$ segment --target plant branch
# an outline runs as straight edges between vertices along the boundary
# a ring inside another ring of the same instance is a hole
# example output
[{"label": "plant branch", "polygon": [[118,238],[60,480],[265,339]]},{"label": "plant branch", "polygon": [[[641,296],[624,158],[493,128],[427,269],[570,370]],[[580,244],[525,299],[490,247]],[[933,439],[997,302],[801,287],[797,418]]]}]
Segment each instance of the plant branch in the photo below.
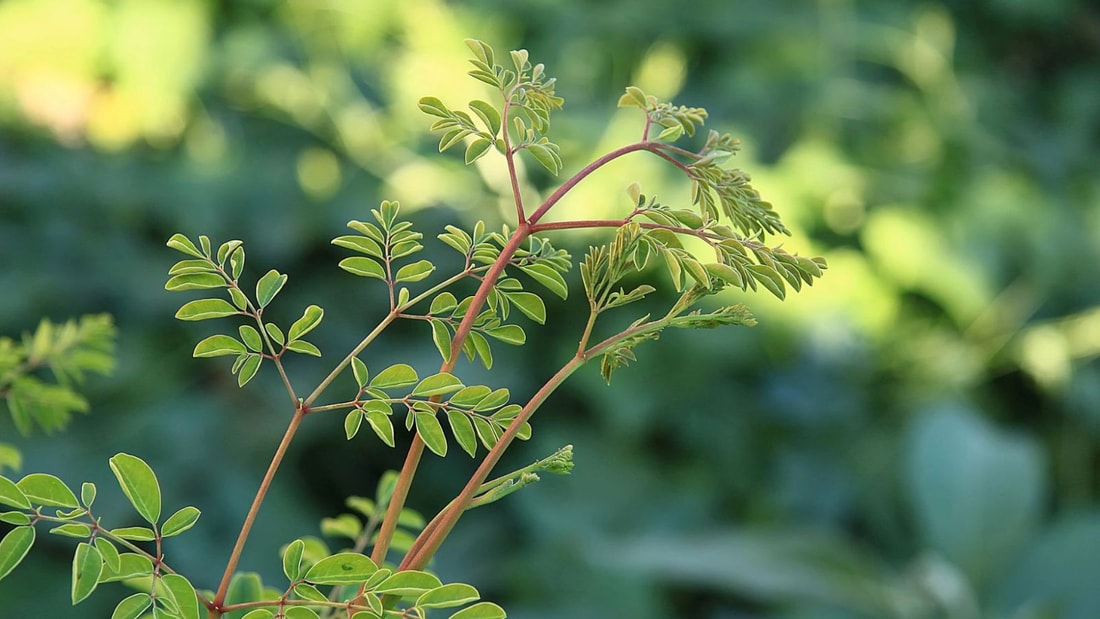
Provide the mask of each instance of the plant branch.
[{"label": "plant branch", "polygon": [[630,153],[643,150],[652,150],[651,142],[642,141],[619,148],[606,154],[591,162],[555,190],[532,215],[526,221],[533,226],[559,201],[574,187],[581,181],[595,171],[613,160]]},{"label": "plant branch", "polygon": [[278,468],[285,456],[287,449],[307,411],[306,406],[302,405],[297,407],[291,420],[264,476],[240,531],[213,601],[213,608],[211,612],[220,616],[220,607],[224,602],[227,594],[230,581],[235,572],[246,541],[257,516],[260,508]]}]

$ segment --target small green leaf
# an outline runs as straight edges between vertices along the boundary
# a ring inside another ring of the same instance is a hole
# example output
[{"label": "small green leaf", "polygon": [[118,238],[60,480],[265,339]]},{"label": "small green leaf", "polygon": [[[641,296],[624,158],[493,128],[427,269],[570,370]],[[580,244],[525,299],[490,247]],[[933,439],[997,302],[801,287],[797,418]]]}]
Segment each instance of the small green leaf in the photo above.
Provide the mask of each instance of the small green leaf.
[{"label": "small green leaf", "polygon": [[[476,412],[482,412],[499,408],[508,402],[510,395],[508,388],[499,388],[488,394],[476,403],[473,409]],[[517,405],[512,405],[497,413],[498,415],[507,414],[507,411],[514,408],[513,417],[522,409]]]},{"label": "small green leaf", "polygon": [[218,334],[208,337],[197,343],[193,352],[193,357],[201,358],[243,354],[247,352],[245,345],[231,336]]},{"label": "small green leaf", "polygon": [[271,619],[275,616],[273,612],[267,609],[261,609],[254,609],[245,614],[241,619]]},{"label": "small green leaf", "polygon": [[500,114],[494,106],[484,101],[478,100],[474,100],[469,103],[469,107],[474,111],[485,124],[488,129],[488,133],[492,136],[496,136],[499,132],[501,128],[501,119]]},{"label": "small green leaf", "polygon": [[201,299],[187,302],[179,309],[175,315],[177,319],[188,321],[194,321],[226,317],[236,315],[240,313],[237,309],[228,302],[222,299]]},{"label": "small green leaf", "polygon": [[403,597],[418,596],[429,590],[442,586],[441,582],[435,575],[422,571],[408,570],[395,573],[374,588],[374,593]]},{"label": "small green leaf", "polygon": [[139,458],[125,453],[120,453],[110,458],[109,463],[124,493],[139,514],[148,522],[155,525],[159,518],[161,510],[161,493],[157,479],[149,465]]},{"label": "small green leaf", "polygon": [[483,138],[478,138],[470,143],[467,147],[465,153],[465,162],[467,166],[472,163],[485,154],[492,145],[490,140]]},{"label": "small green leaf", "polygon": [[352,257],[341,260],[338,264],[338,266],[348,272],[358,276],[376,278],[386,280],[386,275],[385,271],[381,265],[373,259],[365,257]]},{"label": "small green leaf", "polygon": [[247,309],[249,305],[248,299],[240,289],[236,287],[230,287],[228,291],[233,304],[237,308],[243,311]]},{"label": "small green leaf", "polygon": [[463,385],[459,379],[451,374],[445,372],[430,376],[422,380],[412,391],[410,395],[414,396],[427,397],[452,393],[461,389]]},{"label": "small green leaf", "polygon": [[432,263],[426,260],[421,260],[402,267],[397,271],[394,282],[414,282],[422,280],[426,278],[434,271],[435,267]]},{"label": "small green leaf", "polygon": [[133,594],[119,602],[111,616],[111,619],[137,619],[143,615],[152,605],[152,599],[148,593],[141,592]]},{"label": "small green leaf", "polygon": [[359,518],[351,514],[342,514],[333,518],[324,518],[321,522],[321,533],[327,537],[345,537],[353,541],[357,539],[363,530],[363,525]]},{"label": "small green leaf", "polygon": [[482,443],[487,449],[491,449],[497,442],[501,435],[501,429],[496,425],[481,417],[474,417],[473,422],[477,433]]},{"label": "small green leaf", "polygon": [[231,276],[235,282],[242,275],[245,262],[245,252],[243,247],[237,247],[231,254],[229,259],[231,270]]},{"label": "small green leaf", "polygon": [[449,403],[456,406],[465,407],[472,407],[493,392],[489,387],[482,385],[476,385],[463,388],[450,397]]},{"label": "small green leaf", "polygon": [[561,163],[552,150],[548,145],[535,143],[528,145],[527,149],[537,161],[540,164],[552,174],[557,175],[560,171],[561,167]]},{"label": "small green leaf", "polygon": [[169,275],[175,275],[191,273],[216,273],[216,269],[207,261],[203,259],[201,260],[181,260],[171,267],[168,272]]},{"label": "small green leaf", "polygon": [[82,542],[77,546],[72,565],[72,574],[71,597],[73,606],[87,598],[94,590],[98,584],[103,567],[103,561],[97,549],[90,544]]},{"label": "small green leaf", "polygon": [[351,364],[354,377],[359,387],[362,388],[367,385],[369,374],[367,367],[358,357],[352,357]]},{"label": "small green leaf", "polygon": [[415,419],[416,431],[423,441],[430,450],[441,457],[445,456],[447,451],[447,442],[440,423],[435,413],[420,411],[414,413]]},{"label": "small green leaf", "polygon": [[292,588],[295,595],[302,599],[307,600],[323,602],[328,600],[327,596],[324,594],[316,587],[307,583],[299,582]]},{"label": "small green leaf", "polygon": [[549,265],[542,263],[537,263],[523,266],[519,269],[543,286],[561,298],[566,300],[568,293],[568,286],[564,278],[559,272]]},{"label": "small green leaf", "polygon": [[179,619],[200,619],[201,609],[198,597],[194,588],[186,578],[178,574],[165,574],[160,577],[160,581],[179,610]]},{"label": "small green leaf", "polygon": [[[263,348],[263,340],[258,330],[249,325],[241,325],[238,329],[241,339],[247,348],[254,352],[262,352]],[[240,353],[245,351],[236,351]]]},{"label": "small green leaf", "polygon": [[773,295],[782,300],[785,296],[785,289],[782,277],[773,269],[769,267],[761,265],[749,265],[747,268],[752,276],[769,290]]},{"label": "small green leaf", "polygon": [[97,494],[97,489],[94,483],[90,482],[84,482],[81,487],[81,503],[86,507],[90,508],[94,502]]},{"label": "small green leaf", "polygon": [[29,509],[31,505],[27,497],[19,488],[15,483],[5,477],[0,476],[0,504],[2,504],[22,509]]},{"label": "small green leaf", "polygon": [[352,584],[363,582],[368,578],[378,569],[376,564],[369,558],[361,554],[349,552],[335,554],[320,560],[310,568],[304,578],[306,581],[317,584],[337,585]]},{"label": "small green leaf", "polygon": [[332,244],[377,258],[381,259],[384,255],[381,246],[374,240],[365,236],[353,235],[345,235],[332,240]]},{"label": "small green leaf", "polygon": [[175,233],[167,242],[167,246],[180,252],[194,256],[198,258],[203,258],[204,256],[194,244],[185,236],[179,233]]},{"label": "small green leaf", "polygon": [[211,289],[223,287],[227,285],[223,277],[214,273],[190,273],[172,276],[165,284],[165,290],[172,291],[182,291],[204,289]]},{"label": "small green leaf", "polygon": [[366,413],[367,420],[378,437],[389,447],[394,447],[394,428],[390,416],[375,410],[368,410]]},{"label": "small green leaf", "polygon": [[31,524],[31,519],[26,513],[15,511],[8,512],[4,512],[0,513],[0,521],[11,525],[20,526]]},{"label": "small green leaf", "polygon": [[50,530],[49,533],[76,538],[86,538],[90,537],[92,531],[88,525],[80,523],[68,523],[56,527]]},{"label": "small green leaf", "polygon": [[446,608],[463,605],[480,599],[480,595],[477,589],[470,585],[461,583],[452,583],[430,590],[421,595],[415,602],[415,606],[425,608]]},{"label": "small green leaf", "polygon": [[305,543],[300,539],[296,539],[287,545],[283,553],[282,558],[283,570],[289,581],[296,582],[300,580],[302,573],[302,559]]},{"label": "small green leaf", "polygon": [[321,351],[313,344],[304,340],[294,340],[287,345],[287,349],[297,353],[306,354],[317,357],[321,357]]},{"label": "small green leaf", "polygon": [[249,354],[245,356],[245,360],[239,369],[238,374],[238,384],[241,388],[246,384],[256,375],[263,360],[262,356],[258,354]]},{"label": "small green leaf", "polygon": [[526,339],[525,333],[522,328],[517,325],[504,325],[491,329],[486,329],[484,332],[491,337],[512,345],[521,345],[525,343]]},{"label": "small green leaf", "polygon": [[467,415],[460,411],[448,408],[447,413],[448,420],[453,435],[462,449],[472,457],[475,457],[477,446],[477,438],[472,423]]},{"label": "small green leaf", "polygon": [[177,535],[191,528],[197,521],[201,514],[200,510],[192,506],[186,506],[176,512],[166,520],[161,528],[161,533],[162,537],[169,537]]},{"label": "small green leaf", "polygon": [[289,340],[295,340],[310,332],[320,324],[323,318],[324,310],[320,307],[316,305],[310,305],[304,311],[303,316],[293,323],[288,332],[288,336]]},{"label": "small green leaf", "polygon": [[544,324],[546,319],[546,308],[544,303],[538,295],[528,292],[511,292],[505,294],[506,298],[524,314],[529,318],[539,324]]},{"label": "small green leaf", "polygon": [[432,339],[444,362],[449,360],[451,351],[452,337],[450,330],[444,321],[434,319],[429,321],[432,331]]},{"label": "small green leaf", "polygon": [[279,327],[273,323],[265,323],[264,328],[268,334],[278,345],[283,345],[286,341],[283,333]]},{"label": "small green leaf", "polygon": [[285,610],[284,615],[285,619],[318,619],[319,615],[315,611],[310,608],[302,606],[291,606]]},{"label": "small green leaf", "polygon": [[118,550],[110,540],[100,536],[93,541],[100,553],[105,565],[105,569],[116,572],[120,569],[120,556]]},{"label": "small green leaf", "polygon": [[0,541],[0,579],[6,577],[25,557],[31,548],[35,540],[35,529],[31,526],[19,526],[8,532]]},{"label": "small green leaf", "polygon": [[156,535],[153,530],[147,527],[122,527],[110,530],[111,534],[123,539],[134,541],[152,541],[156,539]]},{"label": "small green leaf", "polygon": [[281,274],[276,270],[272,269],[265,274],[256,284],[256,297],[259,307],[266,307],[282,289],[288,278],[286,274]]},{"label": "small green leaf", "polygon": [[351,440],[359,431],[363,417],[363,412],[357,409],[351,411],[346,415],[344,423],[345,433],[348,440]]},{"label": "small green leaf", "polygon": [[477,354],[481,359],[486,370],[491,369],[493,364],[493,359],[491,349],[487,339],[481,333],[474,331],[470,331],[467,341],[473,345]]},{"label": "small green leaf", "polygon": [[35,504],[52,507],[71,508],[78,508],[79,504],[75,495],[60,479],[52,475],[41,473],[34,473],[26,476],[16,484],[25,497]]},{"label": "small green leaf", "polygon": [[507,615],[503,608],[491,602],[480,602],[451,615],[448,619],[504,619]]},{"label": "small green leaf", "polygon": [[385,369],[374,377],[369,384],[371,388],[385,389],[403,387],[418,383],[418,378],[417,374],[413,368],[406,364],[396,364]]},{"label": "small green leaf", "polygon": [[135,553],[124,553],[119,556],[117,569],[112,568],[108,563],[108,570],[101,577],[102,582],[125,580],[136,577],[145,576],[149,576],[152,572],[152,562],[148,557]]},{"label": "small green leaf", "polygon": [[452,115],[450,111],[442,101],[435,97],[422,97],[418,103],[418,107],[427,114],[443,118],[448,118]]}]

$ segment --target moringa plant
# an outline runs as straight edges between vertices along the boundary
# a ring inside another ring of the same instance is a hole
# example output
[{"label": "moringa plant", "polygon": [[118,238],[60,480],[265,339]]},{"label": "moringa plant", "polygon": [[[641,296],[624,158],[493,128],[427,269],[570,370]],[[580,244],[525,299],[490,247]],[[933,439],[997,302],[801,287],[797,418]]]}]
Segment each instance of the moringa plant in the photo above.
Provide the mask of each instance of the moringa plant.
[{"label": "moringa plant", "polygon": [[[499,61],[490,45],[469,39],[473,77],[492,88],[495,102],[476,100],[459,110],[432,96],[419,100],[420,109],[433,118],[441,152],[462,145],[467,165],[493,152],[507,163],[515,220],[495,232],[479,221],[470,229],[449,225],[436,237],[456,253],[446,264],[416,258],[425,236],[403,217],[398,202],[385,201],[331,242],[349,253],[338,267],[376,287],[388,310],[312,389],[305,390],[288,374],[283,359],[292,354],[321,357],[319,349],[306,338],[323,323],[324,309],[311,303],[293,323],[280,326],[266,316],[289,277],[271,269],[246,286],[245,247],[238,239],[216,244],[206,236],[173,235],[166,245],[185,256],[170,269],[167,290],[222,293],[185,302],[175,316],[184,321],[219,320],[223,330],[196,343],[194,357],[232,357],[231,371],[242,388],[262,369],[273,368],[285,388],[288,421],[220,575],[179,575],[165,559],[164,546],[196,524],[201,512],[191,505],[166,513],[155,473],[137,456],[120,452],[108,461],[123,493],[147,526],[112,528],[95,513],[96,486],[84,482],[77,493],[54,475],[34,473],[15,481],[0,476],[0,519],[13,526],[0,542],[0,579],[16,567],[34,544],[37,524],[56,534],[79,539],[73,560],[72,601],[79,604],[103,582],[124,581],[136,591],[117,604],[112,619],[160,618],[209,619],[449,617],[453,619],[496,619],[507,614],[468,583],[443,583],[430,570],[431,560],[462,516],[538,480],[539,473],[568,473],[573,465],[570,445],[524,468],[491,478],[495,467],[514,440],[531,437],[533,414],[566,379],[589,362],[598,360],[604,380],[635,359],[635,349],[670,328],[708,328],[755,323],[744,305],[702,308],[702,301],[726,289],[766,290],[780,298],[823,275],[825,260],[795,255],[768,243],[769,236],[790,234],[771,205],[761,198],[743,171],[726,166],[739,147],[736,139],[713,131],[695,140],[695,149],[675,145],[682,138],[694,138],[708,115],[704,109],[672,105],[629,86],[618,105],[639,109],[640,138],[589,162],[536,204],[525,204],[516,158],[527,155],[555,176],[565,168],[558,147],[548,137],[552,113],[564,105],[542,64],[532,64],[522,49]],[[321,531],[342,544],[335,552],[317,537],[307,536],[288,542],[280,552],[285,581],[274,586],[239,568],[239,560],[264,499],[301,424],[324,415],[343,415],[346,438],[394,447],[398,432],[412,433],[402,470],[382,475],[375,498],[350,497],[347,504],[355,513],[324,520]],[[608,243],[590,248],[578,265],[588,314],[585,324],[556,326],[576,334],[576,352],[534,393],[517,399],[508,389],[464,382],[460,362],[494,366],[493,346],[524,344],[529,325],[547,323],[546,293],[567,299],[573,258],[547,238],[555,231],[607,228],[614,234]],[[692,188],[688,207],[669,206],[631,185],[618,219],[551,220],[553,208],[578,184],[610,162],[633,153],[655,156],[686,176]],[[427,522],[405,504],[422,457],[445,457],[455,447],[481,463],[450,503]],[[370,353],[380,334],[397,321],[420,321],[440,357],[439,369],[430,371],[401,362],[381,368]],[[679,295],[663,313],[635,315],[625,328],[608,327],[605,314],[628,313],[664,279]],[[214,583],[212,591],[196,590],[192,580]],[[688,251],[685,239],[706,250]]]}]

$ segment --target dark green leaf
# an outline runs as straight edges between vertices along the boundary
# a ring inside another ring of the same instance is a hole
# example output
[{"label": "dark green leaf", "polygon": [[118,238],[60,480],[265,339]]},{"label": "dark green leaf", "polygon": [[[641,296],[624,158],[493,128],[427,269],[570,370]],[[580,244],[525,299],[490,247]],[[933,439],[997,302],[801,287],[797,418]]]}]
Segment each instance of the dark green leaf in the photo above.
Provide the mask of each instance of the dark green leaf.
[{"label": "dark green leaf", "polygon": [[349,441],[358,433],[363,417],[363,412],[357,409],[351,411],[346,415],[344,423],[346,437]]},{"label": "dark green leaf", "polygon": [[177,319],[188,321],[194,321],[226,317],[236,315],[240,313],[237,309],[228,302],[222,299],[201,299],[187,302],[179,309],[175,315]]},{"label": "dark green leaf", "polygon": [[349,552],[342,552],[322,559],[313,565],[305,575],[304,580],[317,584],[338,585],[362,583],[378,569],[376,564],[369,558],[361,554]]},{"label": "dark green leaf", "polygon": [[368,410],[366,413],[367,420],[376,434],[387,446],[394,447],[394,428],[389,415],[380,412],[376,410]]},{"label": "dark green leaf", "polygon": [[323,318],[324,310],[320,307],[316,305],[309,305],[304,311],[303,316],[293,323],[290,328],[287,335],[289,340],[295,340],[310,332],[320,324]]},{"label": "dark green leaf", "polygon": [[435,268],[433,264],[425,259],[420,261],[403,266],[397,271],[394,282],[414,282],[422,280],[426,278],[433,272]]},{"label": "dark green leaf", "polygon": [[110,619],[137,619],[143,615],[152,605],[152,599],[148,593],[141,592],[133,594],[119,602],[112,614]]},{"label": "dark green leaf", "polygon": [[559,272],[549,265],[542,263],[537,263],[519,267],[522,271],[543,286],[561,298],[566,300],[568,293],[568,286],[565,280]]},{"label": "dark green leaf", "polygon": [[430,590],[421,595],[415,602],[415,606],[423,608],[447,608],[463,605],[478,600],[480,596],[479,592],[471,585],[459,583],[452,583]]},{"label": "dark green leaf", "polygon": [[472,423],[467,415],[460,411],[448,408],[447,413],[448,421],[454,436],[460,447],[472,457],[475,456],[477,445],[477,438]]},{"label": "dark green leaf", "polygon": [[114,473],[124,493],[139,514],[148,522],[155,525],[159,518],[161,510],[161,493],[157,479],[149,465],[139,458],[125,453],[118,453],[109,460],[111,469]]},{"label": "dark green leaf", "polygon": [[381,246],[374,240],[366,236],[352,235],[345,235],[332,240],[332,244],[377,258],[381,259],[384,255]]},{"label": "dark green leaf", "polygon": [[7,576],[25,557],[33,545],[36,535],[33,526],[19,526],[8,532],[0,541],[0,580]]},{"label": "dark green leaf", "polygon": [[238,374],[238,384],[241,388],[250,381],[256,374],[263,360],[262,356],[258,354],[249,354],[245,356],[245,360],[239,369]]},{"label": "dark green leaf", "polygon": [[422,380],[412,391],[410,395],[414,396],[427,397],[452,393],[461,389],[463,385],[459,379],[451,374],[445,372],[430,376]]},{"label": "dark green leaf", "polygon": [[26,476],[16,484],[25,497],[35,504],[52,507],[71,508],[78,508],[79,504],[75,495],[60,479],[52,475],[41,473],[34,473]]},{"label": "dark green leaf", "polygon": [[468,165],[472,163],[485,154],[492,145],[490,140],[483,138],[477,138],[468,145],[465,152],[465,163]]},{"label": "dark green leaf", "polygon": [[161,533],[162,537],[169,537],[177,535],[193,527],[199,518],[201,514],[200,510],[192,506],[186,506],[177,511],[166,520],[161,528]]},{"label": "dark green leaf", "polygon": [[180,619],[200,619],[201,610],[200,603],[194,588],[186,578],[178,574],[165,574],[160,577],[160,582],[178,609]]},{"label": "dark green leaf", "polygon": [[287,345],[287,349],[297,353],[306,354],[317,357],[321,357],[321,351],[313,344],[304,340],[294,340]]},{"label": "dark green leaf", "polygon": [[412,570],[396,572],[374,588],[374,593],[403,597],[418,596],[429,590],[443,586],[437,577],[427,572]]},{"label": "dark green leaf", "polygon": [[433,342],[445,363],[449,360],[451,351],[452,339],[450,330],[444,321],[434,319],[429,321],[432,331]]},{"label": "dark green leaf", "polygon": [[490,602],[480,602],[451,615],[448,619],[504,619],[507,615],[505,611],[499,606]]},{"label": "dark green leaf", "polygon": [[512,345],[522,345],[526,340],[525,332],[517,325],[504,325],[491,329],[485,329],[485,334],[496,339]]},{"label": "dark green leaf", "polygon": [[442,457],[446,455],[447,449],[447,442],[440,423],[435,413],[419,411],[414,411],[416,430],[426,446],[434,453]]},{"label": "dark green leaf", "polygon": [[527,292],[511,292],[505,294],[506,298],[530,319],[540,324],[544,324],[546,319],[546,311],[545,304],[539,296],[533,293]]},{"label": "dark green leaf", "polygon": [[200,258],[204,257],[203,253],[184,235],[176,233],[167,242],[167,246],[178,251]]},{"label": "dark green leaf", "polygon": [[68,523],[56,527],[50,530],[49,533],[76,538],[86,538],[90,537],[92,531],[88,525],[80,523]]},{"label": "dark green leaf", "polygon": [[[263,341],[258,330],[250,325],[241,325],[238,329],[241,339],[247,348],[254,352],[262,352],[263,348]],[[245,352],[243,351],[235,351],[238,352]]]},{"label": "dark green leaf", "polygon": [[24,509],[29,509],[31,505],[26,496],[15,483],[5,477],[0,476],[0,504],[8,505],[14,507]]},{"label": "dark green leaf", "polygon": [[282,558],[283,570],[289,581],[296,582],[301,578],[302,572],[302,559],[305,543],[300,539],[296,539],[287,545],[283,553]]},{"label": "dark green leaf", "polygon": [[181,291],[203,289],[211,289],[225,287],[227,284],[222,276],[214,273],[189,273],[172,276],[165,284],[165,289],[169,291]]},{"label": "dark green leaf", "polygon": [[242,354],[247,352],[246,346],[233,337],[226,335],[214,335],[204,339],[197,344],[193,352],[193,357],[200,358]]},{"label": "dark green leaf", "polygon": [[386,389],[403,387],[415,384],[419,381],[417,374],[413,368],[406,364],[395,364],[385,369],[374,377],[370,383],[370,387],[381,389]]},{"label": "dark green leaf", "polygon": [[273,269],[268,272],[257,282],[256,289],[256,297],[259,307],[263,308],[267,306],[281,290],[289,277]]},{"label": "dark green leaf", "polygon": [[381,265],[373,259],[365,257],[351,257],[343,259],[339,262],[338,266],[348,272],[363,277],[368,277],[382,279],[386,279],[386,275],[385,271]]},{"label": "dark green leaf", "polygon": [[105,569],[110,571],[117,572],[121,567],[120,555],[117,549],[111,541],[101,536],[95,538],[94,543],[104,561]]},{"label": "dark green leaf", "polygon": [[72,573],[71,594],[72,604],[75,605],[87,598],[94,590],[98,584],[103,567],[103,561],[98,551],[94,546],[83,542],[77,545],[72,564]]}]

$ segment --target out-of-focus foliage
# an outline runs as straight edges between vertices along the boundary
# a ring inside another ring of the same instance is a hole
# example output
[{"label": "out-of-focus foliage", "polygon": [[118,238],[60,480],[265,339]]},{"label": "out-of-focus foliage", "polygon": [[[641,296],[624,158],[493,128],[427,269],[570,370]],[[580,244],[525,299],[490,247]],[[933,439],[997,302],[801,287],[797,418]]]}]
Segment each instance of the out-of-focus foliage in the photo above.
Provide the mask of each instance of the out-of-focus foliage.
[{"label": "out-of-focus foliage", "polygon": [[[17,439],[9,419],[0,420],[0,442],[18,442],[27,472],[63,453],[68,481],[96,474],[104,457],[122,450],[146,457],[177,496],[213,516],[170,552],[184,570],[221,557],[246,508],[235,497],[253,489],[284,420],[262,423],[271,411],[240,407],[235,381],[190,360],[190,337],[171,318],[176,301],[160,289],[171,259],[162,243],[174,230],[248,241],[255,262],[311,277],[310,290],[285,295],[345,300],[310,337],[322,351],[342,349],[346,334],[385,309],[385,301],[348,286],[326,241],[368,205],[397,198],[430,228],[448,207],[471,219],[492,218],[507,190],[505,171],[488,156],[466,175],[461,155],[440,157],[416,101],[439,92],[458,102],[485,96],[465,74],[466,36],[530,50],[559,78],[555,134],[563,162],[580,161],[632,139],[633,111],[613,108],[624,86],[709,109],[711,127],[742,137],[741,165],[805,246],[787,249],[829,258],[829,278],[783,305],[756,294],[757,329],[721,334],[668,333],[659,356],[645,355],[615,375],[614,397],[595,370],[583,373],[540,412],[529,460],[562,443],[575,443],[577,470],[465,519],[435,567],[470,583],[521,618],[618,616],[807,619],[903,617],[1091,618],[1100,615],[1100,512],[1097,508],[1100,413],[1100,105],[1100,12],[1084,1],[727,3],[527,1],[229,2],[7,0],[0,8],[0,333],[20,333],[47,315],[57,322],[82,313],[110,311],[120,324],[119,366],[112,379],[87,388],[95,423],[80,415],[60,437]],[[395,455],[346,445],[339,420],[309,428],[293,458],[313,484],[283,480],[257,524],[254,564],[267,564],[288,531],[310,531],[348,495],[367,493]],[[603,175],[586,181],[563,207],[566,216],[605,217],[619,212],[623,187],[638,179],[667,203],[691,190],[654,165],[646,178]],[[16,617],[68,606],[65,577],[56,596],[43,589],[60,571],[40,552],[6,580],[0,606]],[[557,337],[535,334],[524,357],[500,355],[495,364],[514,368],[512,392],[528,392],[570,353]],[[465,474],[426,464],[434,481],[411,505],[432,512],[456,492]],[[548,306],[549,321],[564,329],[582,319],[584,307]],[[537,194],[551,178],[532,166],[523,191]],[[117,428],[109,441],[89,431],[110,424]]]}]

